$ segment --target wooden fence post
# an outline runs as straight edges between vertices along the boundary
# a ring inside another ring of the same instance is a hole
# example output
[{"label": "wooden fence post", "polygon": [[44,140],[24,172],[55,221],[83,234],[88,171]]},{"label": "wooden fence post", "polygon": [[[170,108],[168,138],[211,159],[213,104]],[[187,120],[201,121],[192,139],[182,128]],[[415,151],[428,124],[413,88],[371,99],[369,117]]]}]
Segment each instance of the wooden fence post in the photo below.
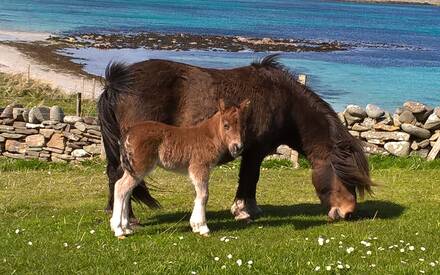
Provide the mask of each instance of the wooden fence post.
[{"label": "wooden fence post", "polygon": [[30,80],[30,69],[31,65],[29,64],[28,63],[27,72],[27,81],[29,84]]},{"label": "wooden fence post", "polygon": [[76,96],[77,94],[76,101],[76,114],[77,116],[81,116],[81,103],[82,105],[81,99],[82,95],[81,97],[81,93],[77,93]]},{"label": "wooden fence post", "polygon": [[302,85],[306,85],[307,81],[307,76],[305,74],[301,74],[299,75],[298,76],[298,82],[302,84]]},{"label": "wooden fence post", "polygon": [[96,80],[97,79],[93,78],[93,82],[92,93],[92,100],[95,100],[95,92],[96,84]]}]

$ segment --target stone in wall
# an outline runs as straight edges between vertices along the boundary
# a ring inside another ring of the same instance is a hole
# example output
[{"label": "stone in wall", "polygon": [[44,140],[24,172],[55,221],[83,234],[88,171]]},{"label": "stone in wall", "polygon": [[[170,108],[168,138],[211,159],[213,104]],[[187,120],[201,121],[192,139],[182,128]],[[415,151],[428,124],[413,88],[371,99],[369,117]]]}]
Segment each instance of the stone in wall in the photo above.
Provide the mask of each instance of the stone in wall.
[{"label": "stone in wall", "polygon": [[436,113],[432,113],[427,119],[424,125],[424,128],[429,130],[433,130],[438,129],[440,128],[440,118]]},{"label": "stone in wall", "polygon": [[368,116],[369,117],[373,119],[377,119],[381,117],[385,114],[385,111],[376,105],[370,104],[369,103],[366,107],[366,113]]},{"label": "stone in wall", "polygon": [[27,145],[27,146],[32,147],[43,147],[45,144],[45,138],[43,135],[39,134],[33,134],[35,135],[30,135],[26,137],[25,141]]},{"label": "stone in wall", "polygon": [[405,157],[409,155],[410,151],[410,143],[406,141],[401,141],[397,142],[389,142],[385,143],[384,147],[387,151],[393,155],[400,157]]},{"label": "stone in wall", "polygon": [[63,134],[61,133],[54,133],[50,139],[47,143],[47,147],[57,149],[64,150],[65,144],[65,139]]},{"label": "stone in wall", "polygon": [[406,132],[413,136],[418,138],[425,139],[429,138],[431,135],[430,131],[422,128],[420,127],[415,126],[411,124],[409,124],[405,123],[401,125],[401,129]]},{"label": "stone in wall", "polygon": [[23,143],[15,140],[7,139],[5,143],[5,150],[9,152],[15,153],[19,153],[23,154],[26,153],[27,147],[26,143]]},{"label": "stone in wall", "polygon": [[62,108],[58,106],[53,106],[50,108],[49,119],[52,121],[62,122],[64,118],[64,112]]},{"label": "stone in wall", "polygon": [[46,107],[32,107],[29,113],[29,122],[32,123],[42,123],[40,122],[46,121],[50,119],[50,108]]}]

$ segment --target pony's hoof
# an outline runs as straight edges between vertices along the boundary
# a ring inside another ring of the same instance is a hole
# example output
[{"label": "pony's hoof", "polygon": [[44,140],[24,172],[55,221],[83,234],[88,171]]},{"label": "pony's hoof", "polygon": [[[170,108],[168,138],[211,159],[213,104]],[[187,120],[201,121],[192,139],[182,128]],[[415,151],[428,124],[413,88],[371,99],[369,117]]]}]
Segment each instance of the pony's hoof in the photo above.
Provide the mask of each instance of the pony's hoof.
[{"label": "pony's hoof", "polygon": [[250,215],[250,216],[254,218],[259,216],[263,214],[263,213],[262,209],[258,206],[256,200],[254,199],[247,199],[246,202],[246,207],[247,211]]},{"label": "pony's hoof", "polygon": [[238,213],[236,213],[235,218],[236,221],[245,221],[247,222],[251,220],[251,215],[245,211],[241,211]]},{"label": "pony's hoof", "polygon": [[124,235],[131,235],[135,232],[130,228],[125,228],[124,230],[123,228]]}]

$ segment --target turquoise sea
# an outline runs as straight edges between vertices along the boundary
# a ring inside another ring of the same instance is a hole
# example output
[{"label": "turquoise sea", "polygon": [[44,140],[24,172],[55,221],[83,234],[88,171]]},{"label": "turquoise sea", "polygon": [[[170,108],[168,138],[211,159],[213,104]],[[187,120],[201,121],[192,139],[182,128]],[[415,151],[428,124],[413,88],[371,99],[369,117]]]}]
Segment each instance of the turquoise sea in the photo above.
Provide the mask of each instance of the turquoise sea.
[{"label": "turquoise sea", "polygon": [[[422,5],[370,4],[317,0],[301,1],[297,0],[281,1],[268,0],[252,1],[196,1],[98,0],[94,1],[76,0],[65,1],[53,0],[0,0],[0,30],[42,31],[58,33],[91,32],[133,32],[144,31],[167,32],[184,32],[198,34],[241,35],[265,37],[302,38],[321,41],[336,40],[348,43],[354,47],[350,51],[327,53],[282,53],[282,62],[295,72],[308,74],[309,84],[338,110],[350,103],[362,104],[375,103],[391,111],[408,99],[418,100],[434,106],[440,105],[440,7]],[[85,63],[87,71],[101,75],[108,60],[121,60],[132,62],[149,58],[165,58],[205,66],[223,68],[249,64],[253,60],[260,57],[265,53],[242,52],[238,53],[195,51],[184,52],[154,51],[142,49],[102,50],[92,49],[69,49],[65,51],[79,62]]]}]

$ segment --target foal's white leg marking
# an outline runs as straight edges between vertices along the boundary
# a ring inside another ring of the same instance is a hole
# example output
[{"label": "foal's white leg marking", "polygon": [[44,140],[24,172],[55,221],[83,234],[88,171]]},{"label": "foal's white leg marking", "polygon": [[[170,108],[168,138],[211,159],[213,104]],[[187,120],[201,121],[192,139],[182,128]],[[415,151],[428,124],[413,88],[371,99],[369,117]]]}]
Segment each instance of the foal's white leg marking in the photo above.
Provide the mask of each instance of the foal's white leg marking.
[{"label": "foal's white leg marking", "polygon": [[210,231],[207,225],[206,220],[206,206],[208,199],[209,194],[208,187],[208,179],[200,179],[191,172],[189,172],[189,177],[190,175],[191,180],[194,185],[196,193],[196,197],[194,201],[194,206],[192,214],[190,220],[190,224],[194,233],[198,233],[201,235],[207,236]]},{"label": "foal's white leg marking", "polygon": [[133,233],[129,225],[129,207],[128,209],[129,201],[133,189],[137,183],[136,179],[126,172],[125,172],[121,179],[116,182],[115,187],[114,201],[113,214],[110,223],[111,228],[114,232],[117,237]]},{"label": "foal's white leg marking", "polygon": [[133,177],[126,172],[124,173],[127,173],[127,179],[125,183],[125,195],[123,199],[123,204],[121,222],[121,226],[123,230],[125,235],[133,234],[133,231],[130,225],[129,210],[129,201],[131,197],[132,192],[134,188],[138,183],[138,181]]},{"label": "foal's white leg marking", "polygon": [[121,226],[121,222],[123,206],[123,199],[125,195],[122,188],[124,184],[126,179],[126,175],[124,173],[124,176],[116,182],[115,186],[114,195],[114,204],[112,217],[110,221],[110,225],[111,229],[117,237],[122,236],[124,233]]}]

